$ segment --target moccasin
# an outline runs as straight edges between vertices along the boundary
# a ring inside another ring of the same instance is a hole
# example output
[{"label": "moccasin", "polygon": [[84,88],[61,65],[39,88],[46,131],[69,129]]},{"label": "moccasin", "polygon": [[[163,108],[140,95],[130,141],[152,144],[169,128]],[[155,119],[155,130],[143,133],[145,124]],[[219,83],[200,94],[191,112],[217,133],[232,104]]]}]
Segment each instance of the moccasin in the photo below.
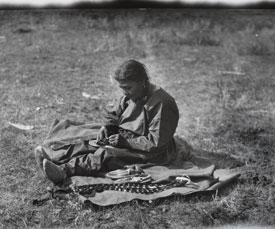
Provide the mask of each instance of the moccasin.
[{"label": "moccasin", "polygon": [[45,152],[42,147],[43,146],[37,146],[34,151],[35,159],[38,166],[42,172],[45,177],[45,174],[43,168],[43,160],[45,159],[49,159],[49,157]]},{"label": "moccasin", "polygon": [[64,169],[61,167],[46,159],[44,159],[43,162],[43,168],[44,172],[49,179],[54,183],[57,184],[64,182],[65,178],[66,180],[67,175]]}]

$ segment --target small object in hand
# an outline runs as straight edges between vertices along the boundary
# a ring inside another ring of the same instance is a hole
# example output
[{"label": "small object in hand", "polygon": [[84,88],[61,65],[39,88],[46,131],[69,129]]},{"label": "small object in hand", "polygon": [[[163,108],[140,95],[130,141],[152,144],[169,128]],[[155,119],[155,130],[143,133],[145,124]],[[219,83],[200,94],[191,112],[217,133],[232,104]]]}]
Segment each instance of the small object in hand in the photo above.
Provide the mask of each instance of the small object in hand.
[{"label": "small object in hand", "polygon": [[113,143],[112,145],[108,140],[108,139],[102,141],[101,139],[100,141],[94,140],[89,140],[88,144],[92,146],[97,148],[102,147],[106,148],[105,147],[111,148],[110,147],[114,148],[113,147]]},{"label": "small object in hand", "polygon": [[109,141],[107,140],[109,139],[104,138],[104,139],[97,141],[96,140],[96,144],[101,145],[99,146],[110,145]]}]

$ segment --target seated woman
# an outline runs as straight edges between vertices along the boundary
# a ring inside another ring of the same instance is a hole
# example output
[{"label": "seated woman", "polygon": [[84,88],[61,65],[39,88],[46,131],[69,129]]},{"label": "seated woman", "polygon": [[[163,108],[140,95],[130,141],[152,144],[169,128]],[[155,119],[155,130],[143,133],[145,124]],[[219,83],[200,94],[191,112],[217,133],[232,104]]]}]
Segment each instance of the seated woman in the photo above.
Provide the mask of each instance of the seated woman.
[{"label": "seated woman", "polygon": [[[62,147],[56,147],[54,143],[58,143],[53,138],[42,146],[37,147],[35,151],[36,160],[46,176],[52,181],[57,184],[63,182],[67,177],[76,176],[95,176],[100,173],[122,168],[126,165],[137,164],[152,164],[163,165],[167,164],[176,157],[176,145],[173,137],[178,124],[179,114],[177,105],[173,97],[160,87],[150,83],[145,65],[135,60],[128,60],[121,65],[115,72],[115,78],[124,94],[115,110],[108,113],[105,120],[105,124],[100,128],[90,126],[90,130],[97,131],[96,139],[98,143],[106,142],[109,146],[95,147],[89,143],[91,139],[77,137],[77,141],[64,143]],[[58,123],[53,128],[55,133],[60,131],[59,135],[65,139],[66,133],[71,130],[66,126],[61,128]],[[67,125],[72,125],[74,129],[77,124],[67,122]]]}]

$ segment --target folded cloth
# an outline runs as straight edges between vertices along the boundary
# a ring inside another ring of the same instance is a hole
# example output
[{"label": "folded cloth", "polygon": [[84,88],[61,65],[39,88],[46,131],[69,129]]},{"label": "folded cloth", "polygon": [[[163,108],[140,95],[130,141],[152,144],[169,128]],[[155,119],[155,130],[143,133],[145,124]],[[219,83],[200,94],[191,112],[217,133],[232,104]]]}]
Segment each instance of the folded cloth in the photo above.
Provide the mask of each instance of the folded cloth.
[{"label": "folded cloth", "polygon": [[184,183],[187,185],[185,186],[196,188],[194,189],[198,189],[199,187],[199,185],[191,181],[191,179],[188,175],[184,174],[184,175],[177,176],[175,179],[175,181],[179,182],[180,183]]},{"label": "folded cloth", "polygon": [[[152,200],[177,194],[186,195],[197,192],[204,193],[212,193],[219,188],[235,179],[240,175],[240,171],[235,169],[231,170],[221,169],[217,170],[212,166],[204,169],[198,168],[183,170],[181,169],[172,171],[164,167],[153,168],[155,167],[144,169],[147,174],[135,175],[143,177],[149,176],[152,180],[146,183],[138,182],[129,182],[130,178],[126,178],[114,180],[109,178],[97,177],[90,177],[76,176],[71,178],[71,183],[52,191],[52,197],[47,196],[33,202],[34,205],[40,205],[51,198],[61,198],[60,196],[63,192],[63,195],[72,194],[78,196],[79,200],[84,203],[88,201],[99,206],[106,206],[130,201],[134,199],[147,200]],[[208,174],[214,174],[211,176]]]},{"label": "folded cloth", "polygon": [[106,178],[114,179],[129,178],[134,177],[141,174],[144,174],[144,172],[141,168],[136,165],[132,165],[134,166],[126,166],[122,169],[118,169],[107,173],[105,176],[106,176]]},{"label": "folded cloth", "polygon": [[[116,204],[118,204],[136,199],[143,200],[152,200],[177,194],[178,195],[188,195],[192,193],[215,193],[215,190],[222,187],[236,179],[240,174],[240,170],[234,170],[222,169],[216,170],[214,165],[205,168],[195,167],[188,169],[170,169],[164,166],[154,166],[149,168],[143,168],[144,173],[151,176],[152,181],[144,184],[142,183],[131,183],[139,187],[135,188],[129,189],[130,192],[124,191],[123,185],[127,186],[131,182],[123,182],[119,179],[115,180],[109,178],[85,177],[76,176],[71,178],[72,185],[79,187],[83,186],[87,187],[90,185],[96,185],[100,184],[104,186],[104,184],[109,184],[111,188],[105,189],[101,192],[92,192],[89,197],[89,190],[86,192],[77,192],[80,201],[84,202],[88,201],[99,206],[106,206]],[[168,184],[175,179],[181,179],[187,174],[191,179],[191,183],[181,184],[176,182],[177,186],[165,186],[165,189],[161,189],[162,185]],[[141,185],[148,185],[152,190],[148,192],[140,189]],[[117,186],[113,186],[118,182],[122,182]]]},{"label": "folded cloth", "polygon": [[146,183],[152,181],[152,179],[151,175],[147,174],[136,174],[138,175],[134,175],[129,177],[122,178],[115,180],[115,183],[124,183],[129,182],[142,183]]},{"label": "folded cloth", "polygon": [[142,175],[135,176],[130,179],[130,182],[145,183],[150,182],[152,179],[150,175],[146,174],[140,174]]}]

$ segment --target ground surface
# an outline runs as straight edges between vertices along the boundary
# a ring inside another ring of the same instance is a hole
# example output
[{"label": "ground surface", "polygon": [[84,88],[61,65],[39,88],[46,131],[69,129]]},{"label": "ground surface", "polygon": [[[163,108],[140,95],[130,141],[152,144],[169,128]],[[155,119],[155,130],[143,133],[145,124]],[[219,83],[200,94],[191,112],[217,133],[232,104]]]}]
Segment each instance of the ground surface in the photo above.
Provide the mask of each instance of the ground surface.
[{"label": "ground surface", "polygon": [[[74,10],[57,10],[41,11],[0,11],[0,189],[0,227],[83,227],[106,228],[170,228],[218,226],[231,224],[254,225],[275,225],[275,183],[274,179],[275,165],[274,147],[275,123],[275,12],[271,10],[121,10],[78,11]],[[220,167],[241,167],[242,174],[239,180],[213,196],[174,197],[149,203],[135,201],[114,207],[102,208],[81,205],[75,202],[50,201],[42,206],[32,206],[32,200],[44,194],[47,186],[52,184],[38,172],[33,155],[34,148],[42,142],[55,118],[61,119],[66,118],[87,122],[102,122],[102,113],[114,104],[120,93],[111,77],[116,67],[128,58],[136,58],[148,66],[152,81],[160,85],[176,98],[180,111],[180,122],[176,133],[187,140],[193,148],[202,151]],[[20,130],[11,126],[8,122],[35,126],[32,130]],[[83,96],[83,92],[94,96],[89,99]]]}]

